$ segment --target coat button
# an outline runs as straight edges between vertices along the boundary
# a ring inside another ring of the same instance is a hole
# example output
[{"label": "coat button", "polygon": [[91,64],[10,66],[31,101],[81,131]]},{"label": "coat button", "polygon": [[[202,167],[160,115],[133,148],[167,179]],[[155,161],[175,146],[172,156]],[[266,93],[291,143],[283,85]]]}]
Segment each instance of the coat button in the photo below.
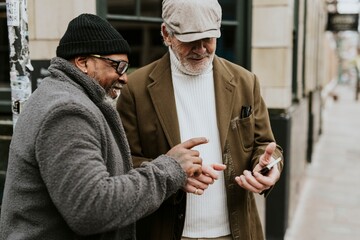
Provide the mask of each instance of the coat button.
[{"label": "coat button", "polygon": [[179,214],[178,217],[179,220],[182,220],[184,218],[184,214]]}]

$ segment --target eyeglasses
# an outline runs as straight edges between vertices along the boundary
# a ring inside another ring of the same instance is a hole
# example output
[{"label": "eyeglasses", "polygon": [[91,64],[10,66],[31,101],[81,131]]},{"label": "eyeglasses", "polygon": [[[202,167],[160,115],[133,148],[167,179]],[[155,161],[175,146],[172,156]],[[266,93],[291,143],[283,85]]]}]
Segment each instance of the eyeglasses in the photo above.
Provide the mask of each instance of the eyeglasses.
[{"label": "eyeglasses", "polygon": [[116,66],[113,65],[113,66],[118,74],[121,75],[125,74],[129,67],[129,63],[123,60],[116,60],[109,58],[100,56],[100,55],[93,54],[89,56],[91,56],[99,59],[106,60],[110,61],[116,64]]}]

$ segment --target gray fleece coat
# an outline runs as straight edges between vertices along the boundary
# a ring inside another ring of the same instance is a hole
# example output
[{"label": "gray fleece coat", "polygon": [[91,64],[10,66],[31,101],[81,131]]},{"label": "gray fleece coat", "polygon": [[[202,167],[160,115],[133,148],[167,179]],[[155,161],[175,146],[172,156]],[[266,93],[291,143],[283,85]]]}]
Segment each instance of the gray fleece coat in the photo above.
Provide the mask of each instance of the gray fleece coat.
[{"label": "gray fleece coat", "polygon": [[16,124],[10,147],[8,167],[3,200],[1,208],[1,239],[67,240],[72,239],[135,239],[135,221],[157,209],[164,200],[185,184],[186,176],[178,163],[173,159],[163,155],[150,163],[143,164],[141,168],[132,169],[130,152],[120,119],[113,107],[105,101],[105,91],[97,82],[81,72],[65,59],[53,58],[49,69],[51,76],[45,79],[29,99]]}]

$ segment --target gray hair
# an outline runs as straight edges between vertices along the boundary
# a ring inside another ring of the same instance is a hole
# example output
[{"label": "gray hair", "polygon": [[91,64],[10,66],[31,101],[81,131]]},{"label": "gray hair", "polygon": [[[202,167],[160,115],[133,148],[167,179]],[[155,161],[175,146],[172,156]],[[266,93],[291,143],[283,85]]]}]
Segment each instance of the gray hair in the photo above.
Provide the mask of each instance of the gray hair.
[{"label": "gray hair", "polygon": [[[170,37],[173,37],[175,33],[171,28],[169,25],[164,22],[163,23],[165,27],[166,32],[168,33]],[[164,37],[163,34],[162,29],[160,32],[162,37]],[[164,40],[163,43],[165,46],[168,46],[165,42]]]}]

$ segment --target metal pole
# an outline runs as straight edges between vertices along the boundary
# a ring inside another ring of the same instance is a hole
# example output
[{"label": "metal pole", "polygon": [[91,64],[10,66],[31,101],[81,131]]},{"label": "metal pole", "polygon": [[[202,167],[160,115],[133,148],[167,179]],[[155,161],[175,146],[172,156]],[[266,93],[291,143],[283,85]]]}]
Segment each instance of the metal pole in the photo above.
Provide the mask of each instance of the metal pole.
[{"label": "metal pole", "polygon": [[32,71],[33,68],[30,62],[29,51],[28,25],[27,6],[27,0],[6,0],[8,34],[9,38],[10,54],[9,60],[10,62],[10,75],[11,93],[12,103],[13,123],[13,127],[15,127],[18,117],[25,106],[25,104],[31,94],[31,88],[30,73],[27,71]]}]

